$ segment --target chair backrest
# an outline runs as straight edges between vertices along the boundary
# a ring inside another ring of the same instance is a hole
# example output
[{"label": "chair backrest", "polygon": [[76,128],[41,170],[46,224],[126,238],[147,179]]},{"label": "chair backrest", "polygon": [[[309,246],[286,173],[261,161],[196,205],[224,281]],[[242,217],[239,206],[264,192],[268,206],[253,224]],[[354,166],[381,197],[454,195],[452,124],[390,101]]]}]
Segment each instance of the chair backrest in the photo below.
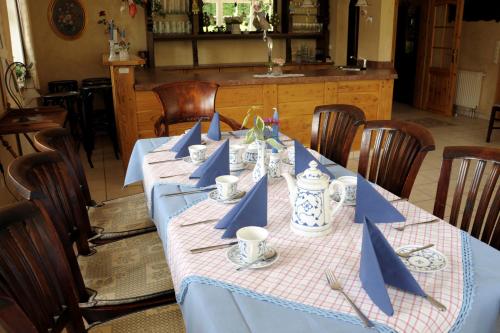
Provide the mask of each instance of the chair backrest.
[{"label": "chair backrest", "polygon": [[19,332],[30,333],[37,333],[36,328],[15,301],[8,297],[0,296],[0,332],[9,333],[15,333]]},{"label": "chair backrest", "polygon": [[[163,115],[155,125],[155,132],[157,136],[168,136],[168,126],[173,124],[196,121],[200,120],[205,121],[211,120],[215,112],[215,101],[217,92],[219,85],[213,82],[193,81],[177,82],[164,84],[154,88],[153,90],[159,98],[163,108]],[[241,128],[240,124],[231,119],[220,115],[220,120],[228,125],[234,130]]]},{"label": "chair backrest", "polygon": [[52,81],[48,82],[48,89],[50,93],[65,92],[74,91],[78,91],[78,81],[76,80],[60,80],[56,81]]},{"label": "chair backrest", "polygon": [[[500,223],[499,219],[500,203],[500,185],[498,181],[500,174],[500,149],[489,147],[476,147],[455,146],[444,148],[442,165],[437,190],[434,208],[434,215],[440,218],[445,218],[446,204],[452,179],[452,168],[454,160],[461,160],[457,173],[456,185],[450,194],[452,199],[449,223],[469,233],[473,236],[491,245],[500,250]],[[472,163],[476,165],[469,182],[467,178]],[[462,200],[466,195],[465,204]]]},{"label": "chair backrest", "polygon": [[358,128],[365,123],[365,115],[363,111],[356,106],[341,104],[334,104],[332,105],[325,105],[316,107],[313,115],[311,137],[311,149],[315,150],[336,163],[346,167],[348,160],[350,151]]},{"label": "chair backrest", "polygon": [[68,167],[60,154],[56,152],[41,152],[22,156],[16,159],[9,165],[8,170],[9,179],[14,186],[18,194],[23,198],[31,201],[38,206],[44,216],[52,221],[62,243],[74,277],[75,284],[79,292],[80,300],[88,299],[80,269],[73,248],[75,242],[79,254],[85,255],[91,253],[88,242],[88,238],[91,233],[90,223],[82,194],[72,169]]},{"label": "chair backrest", "polygon": [[63,158],[73,170],[76,175],[85,200],[85,204],[92,207],[95,203],[92,199],[82,163],[79,156],[70,131],[64,128],[54,128],[52,129],[43,130],[35,134],[34,139],[35,147],[41,151],[56,151],[60,153]]},{"label": "chair backrest", "polygon": [[[0,306],[0,318],[4,318],[9,315],[16,315],[16,323],[7,319],[1,320],[7,323],[12,332],[30,332],[34,325],[37,332],[61,332],[65,327],[70,332],[85,332],[81,313],[79,308],[71,273],[65,258],[63,249],[51,222],[45,219],[35,205],[29,202],[24,201],[0,209],[0,299],[4,300],[4,306]],[[12,304],[12,300],[18,305]]]},{"label": "chair backrest", "polygon": [[390,120],[378,120],[374,121],[367,121],[363,133],[359,161],[358,172],[370,181],[403,198],[409,198],[414,182],[423,161],[427,153],[435,149],[434,140],[431,133],[427,129],[420,125],[409,122]]}]

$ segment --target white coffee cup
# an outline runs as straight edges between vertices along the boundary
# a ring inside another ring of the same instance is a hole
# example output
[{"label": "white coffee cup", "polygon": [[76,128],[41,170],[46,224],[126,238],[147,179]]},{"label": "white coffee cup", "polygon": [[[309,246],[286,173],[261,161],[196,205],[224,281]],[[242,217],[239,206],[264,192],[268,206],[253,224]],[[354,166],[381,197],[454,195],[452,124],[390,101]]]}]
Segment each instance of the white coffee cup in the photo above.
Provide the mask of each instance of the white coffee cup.
[{"label": "white coffee cup", "polygon": [[188,147],[188,148],[191,160],[194,164],[199,164],[205,161],[207,148],[205,145],[192,145]]},{"label": "white coffee cup", "polygon": [[245,146],[237,144],[233,145],[230,145],[229,150],[229,162],[231,167],[238,167],[242,166],[244,162],[244,158]]},{"label": "white coffee cup", "polygon": [[[345,199],[344,204],[348,204],[348,205],[357,203],[356,202],[357,177],[351,176],[343,176],[336,179],[336,180],[344,185],[345,193]],[[333,194],[333,198],[336,202],[340,200],[338,191]]]},{"label": "white coffee cup", "polygon": [[224,176],[220,176],[215,179],[216,183],[216,185],[219,196],[220,199],[225,200],[233,198],[237,193],[237,185],[239,178],[235,176],[231,175],[222,175]]},{"label": "white coffee cup", "polygon": [[261,227],[253,226],[243,227],[237,231],[236,235],[238,242],[241,258],[244,262],[248,263],[253,262],[263,257],[267,250],[266,242],[269,232],[265,229]]}]

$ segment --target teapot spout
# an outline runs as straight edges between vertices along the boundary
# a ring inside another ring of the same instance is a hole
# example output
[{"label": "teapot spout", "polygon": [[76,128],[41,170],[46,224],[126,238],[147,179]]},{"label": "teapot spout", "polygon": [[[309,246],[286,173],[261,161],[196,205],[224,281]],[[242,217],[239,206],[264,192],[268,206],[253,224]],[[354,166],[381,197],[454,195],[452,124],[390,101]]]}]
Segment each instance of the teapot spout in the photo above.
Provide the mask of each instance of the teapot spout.
[{"label": "teapot spout", "polygon": [[289,196],[292,206],[297,194],[297,188],[296,181],[295,177],[288,173],[283,173],[282,175],[285,179],[286,180],[289,192]]}]

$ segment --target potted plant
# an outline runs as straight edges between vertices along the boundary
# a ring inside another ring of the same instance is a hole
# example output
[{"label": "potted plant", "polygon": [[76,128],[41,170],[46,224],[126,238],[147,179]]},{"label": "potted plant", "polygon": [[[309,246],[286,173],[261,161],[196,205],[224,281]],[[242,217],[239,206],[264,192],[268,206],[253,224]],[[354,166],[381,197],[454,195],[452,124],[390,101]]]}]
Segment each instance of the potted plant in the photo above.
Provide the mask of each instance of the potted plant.
[{"label": "potted plant", "polygon": [[280,151],[283,147],[276,139],[272,137],[272,127],[268,124],[266,124],[263,118],[255,113],[260,107],[252,106],[247,112],[241,127],[245,127],[252,118],[254,121],[254,126],[247,131],[245,139],[245,143],[250,144],[255,142],[258,152],[256,164],[252,173],[252,179],[256,182],[267,173],[266,156],[266,148],[267,144]]}]

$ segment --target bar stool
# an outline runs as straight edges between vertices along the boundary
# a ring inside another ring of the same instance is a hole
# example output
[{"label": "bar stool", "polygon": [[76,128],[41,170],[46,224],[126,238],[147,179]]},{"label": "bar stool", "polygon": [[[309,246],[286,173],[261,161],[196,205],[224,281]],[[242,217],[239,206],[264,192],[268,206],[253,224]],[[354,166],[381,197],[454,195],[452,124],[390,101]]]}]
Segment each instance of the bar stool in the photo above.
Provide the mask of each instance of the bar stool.
[{"label": "bar stool", "polygon": [[[98,131],[105,131],[111,139],[116,159],[119,159],[119,149],[115,123],[111,82],[109,78],[89,78],[82,81],[82,85],[80,89],[80,93],[82,104],[82,117],[83,141],[83,145],[86,152],[89,165],[93,168],[92,157],[92,153],[95,147],[95,136]],[[103,109],[95,109],[94,96],[101,96],[104,107]]]},{"label": "bar stool", "polygon": [[78,87],[78,81],[74,80],[60,80],[58,81],[50,81],[48,84],[49,93],[42,96],[42,102],[44,106],[60,106],[66,109],[68,113],[67,121],[69,122],[71,133],[75,141],[79,142],[80,134],[78,128],[79,119],[78,100],[79,96]]},{"label": "bar stool", "polygon": [[500,127],[494,127],[495,120],[496,121],[500,121],[500,118],[497,118],[497,112],[500,112],[500,104],[495,104],[492,108],[492,109],[490,117],[488,129],[487,133],[486,142],[490,142],[492,131],[494,129],[500,129]]}]

